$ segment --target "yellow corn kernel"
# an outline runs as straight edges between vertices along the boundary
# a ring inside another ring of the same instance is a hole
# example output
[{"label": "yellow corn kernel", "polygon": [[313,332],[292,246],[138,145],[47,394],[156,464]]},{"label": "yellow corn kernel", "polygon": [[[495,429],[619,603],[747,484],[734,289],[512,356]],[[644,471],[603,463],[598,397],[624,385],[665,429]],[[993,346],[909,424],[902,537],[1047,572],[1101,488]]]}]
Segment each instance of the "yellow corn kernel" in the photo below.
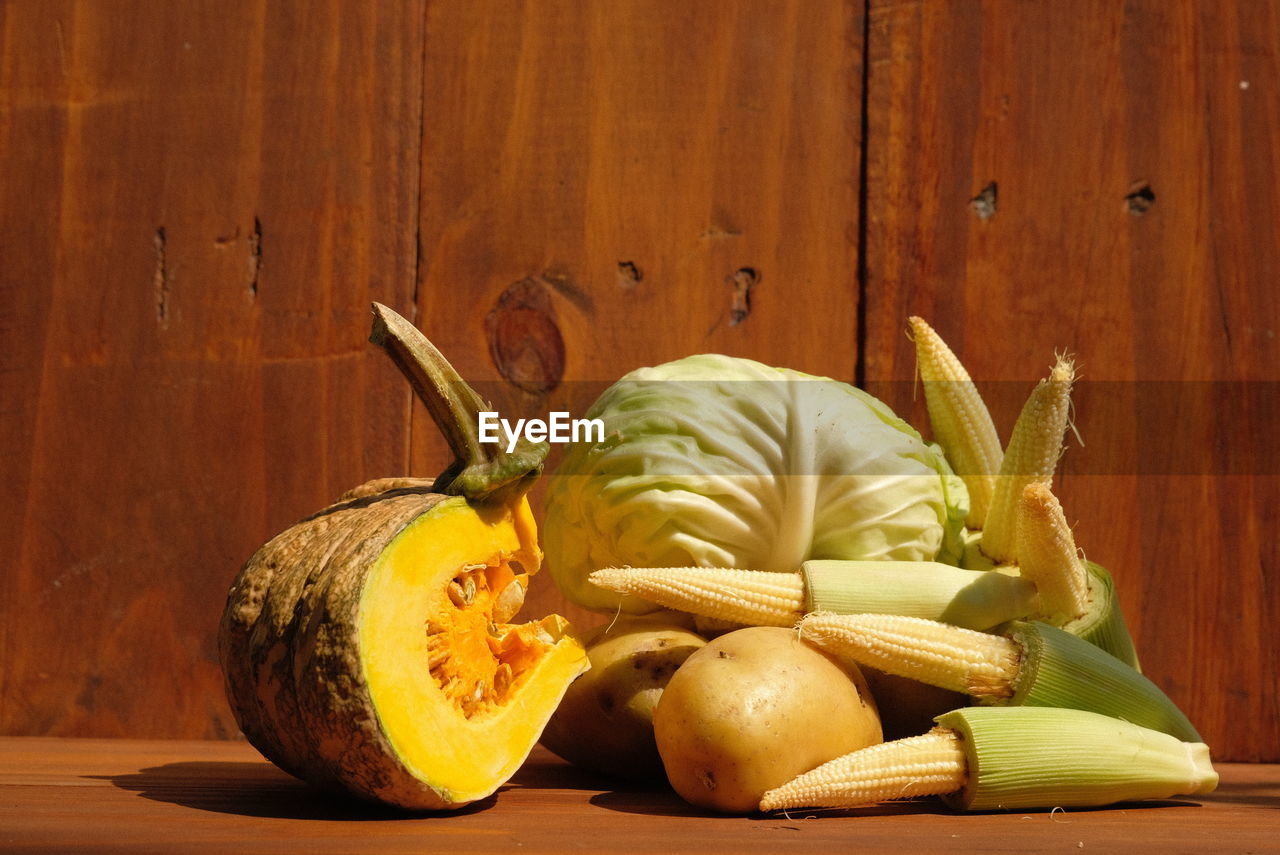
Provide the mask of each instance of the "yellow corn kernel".
[{"label": "yellow corn kernel", "polygon": [[588,577],[592,583],[616,592],[633,595],[665,607],[737,625],[791,626],[804,615],[805,590],[802,577],[796,573],[755,571],[719,568],[688,567],[684,568],[639,568],[625,567],[597,570]]},{"label": "yellow corn kernel", "polygon": [[982,535],[981,548],[989,557],[1001,562],[1017,563],[1017,505],[1023,490],[1030,482],[1051,485],[1069,417],[1071,386],[1075,378],[1074,362],[1060,355],[1048,378],[1039,382],[1021,411],[1005,454]]},{"label": "yellow corn kernel", "polygon": [[803,807],[832,807],[851,808],[888,800],[955,792],[963,788],[967,777],[967,760],[955,731],[943,728],[935,728],[926,734],[868,747],[832,760],[764,794],[759,805],[761,812]]},{"label": "yellow corn kernel", "polygon": [[1088,573],[1079,553],[1061,505],[1047,485],[1033,482],[1024,488],[1018,505],[1017,550],[1021,575],[1034,583],[1038,590],[1042,613],[1048,622],[1061,626],[1084,615],[1089,606]]},{"label": "yellow corn kernel", "polygon": [[915,344],[918,370],[923,384],[930,422],[935,436],[953,467],[968,489],[971,504],[966,523],[971,528],[982,529],[994,495],[997,474],[1000,470],[1003,452],[991,415],[965,368],[939,335],[921,317],[909,317],[911,336]]},{"label": "yellow corn kernel", "polygon": [[799,625],[800,636],[836,657],[953,691],[985,698],[1003,698],[1013,695],[1012,684],[1018,673],[1020,647],[1010,639],[920,618],[872,614],[852,615],[814,614],[803,619]]}]

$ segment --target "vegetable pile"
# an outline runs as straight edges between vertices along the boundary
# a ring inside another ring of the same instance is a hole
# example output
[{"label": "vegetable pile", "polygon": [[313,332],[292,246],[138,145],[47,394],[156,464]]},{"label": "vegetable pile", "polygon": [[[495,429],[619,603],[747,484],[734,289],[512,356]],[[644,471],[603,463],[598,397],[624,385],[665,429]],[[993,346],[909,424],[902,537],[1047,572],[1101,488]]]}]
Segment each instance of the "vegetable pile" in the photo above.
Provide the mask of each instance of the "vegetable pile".
[{"label": "vegetable pile", "polygon": [[731,813],[810,807],[852,808],[889,799],[941,795],[955,809],[1048,809],[1211,792],[1217,782],[1207,747],[1186,716],[1140,669],[1108,571],[1082,559],[1051,483],[1068,424],[1074,368],[1064,357],[1033,390],[1005,447],[961,362],[923,320],[910,319],[935,445],[882,403],[848,384],[726,356],[700,355],[630,373],[605,392],[586,415],[604,422],[604,439],[571,445],[549,488],[545,532],[548,569],[567,599],[610,616],[582,644],[562,617],[513,623],[543,557],[526,494],[544,466],[545,443],[480,443],[477,418],[487,407],[418,330],[388,308],[375,304],[372,341],[387,349],[447,439],[456,458],[434,482],[400,477],[365,484],[271,539],[247,561],[228,594],[218,638],[228,697],[246,738],[282,769],[323,787],[414,810],[452,810],[493,793],[515,772],[538,740],[573,764],[629,779],[664,780],[693,805]]},{"label": "vegetable pile", "polygon": [[[553,479],[545,531],[550,571],[567,598],[600,611],[685,613],[707,634],[732,630],[702,648],[674,673],[653,714],[665,774],[680,795],[694,804],[732,812],[810,807],[852,808],[888,799],[940,794],[958,809],[1055,808],[1211,792],[1218,782],[1205,744],[1177,706],[1141,671],[1108,571],[1082,559],[1051,483],[1068,425],[1074,365],[1063,356],[1031,393],[1005,447],[984,403],[960,362],[927,322],[910,319],[935,447],[873,398],[844,384],[722,356],[700,356],[634,372],[606,391],[589,412],[607,427],[604,442],[573,446]],[[732,679],[703,663],[722,645],[732,651],[742,633],[766,631],[733,627],[794,627],[792,642],[821,652],[875,697],[867,709],[890,739],[839,752],[826,741],[840,725],[816,720],[778,737],[780,725],[723,727],[741,715],[734,704],[686,698],[728,698],[763,709],[773,687],[791,686],[791,704],[807,709],[829,700],[833,678],[811,680],[810,666],[781,654],[735,663]],[[809,768],[786,781],[774,781],[776,770],[796,762]],[[728,794],[716,769],[734,769]]]}]

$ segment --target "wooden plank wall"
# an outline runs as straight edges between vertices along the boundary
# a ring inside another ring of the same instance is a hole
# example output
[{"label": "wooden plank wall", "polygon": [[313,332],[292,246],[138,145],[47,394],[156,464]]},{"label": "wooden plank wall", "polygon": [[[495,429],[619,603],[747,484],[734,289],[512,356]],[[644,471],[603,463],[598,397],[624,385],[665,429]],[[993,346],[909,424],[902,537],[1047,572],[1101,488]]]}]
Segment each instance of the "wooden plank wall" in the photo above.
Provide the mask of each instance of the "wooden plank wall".
[{"label": "wooden plank wall", "polygon": [[[634,368],[700,352],[722,352],[851,379],[857,356],[856,248],[860,137],[861,10],[849,4],[753,2],[670,4],[573,2],[477,7],[445,3],[428,7],[422,224],[422,326],[502,411],[529,417],[557,409],[581,414],[606,385]],[[445,451],[422,410],[414,422],[414,468],[438,470]],[[531,609],[558,609],[579,620],[600,620],[570,608],[549,584],[530,600]],[[497,330],[510,337],[508,355],[495,356],[492,345]],[[735,304],[750,311],[735,323]]]},{"label": "wooden plank wall", "polygon": [[367,344],[369,299],[404,305],[414,298],[422,21],[412,4],[256,3],[137,3],[124,15],[117,4],[32,1],[0,9],[0,195],[3,400],[0,478],[7,488],[0,529],[4,567],[0,608],[0,731],[11,734],[178,736],[231,735],[236,729],[225,703],[214,641],[220,605],[235,569],[264,538],[373,473],[402,471],[407,463],[409,394]]},{"label": "wooden plank wall", "polygon": [[[1058,347],[1076,352],[1085,369],[1075,419],[1086,445],[1069,450],[1060,489],[1088,554],[1114,569],[1149,673],[1183,703],[1222,759],[1277,759],[1276,545],[1266,534],[1277,492],[1275,411],[1280,121],[1280,17],[1276,2],[986,3],[740,0],[701,4],[571,0],[533,3],[143,2],[123,17],[107,2],[14,2],[0,5],[0,476],[8,486],[0,520],[0,733],[220,737],[234,730],[221,693],[213,635],[225,588],[239,563],[269,534],[367,477],[439,469],[444,448],[383,358],[364,344],[370,298],[408,312],[505,413],[581,412],[602,384],[636,366],[712,349],[865,383],[923,426],[903,323],[911,312],[931,318],[984,384],[1006,432],[1027,389]],[[981,218],[971,201],[995,181],[994,217]],[[548,582],[530,608],[564,608]]]},{"label": "wooden plank wall", "polygon": [[[1179,3],[1166,2],[972,3],[873,3],[869,21],[865,375],[868,386],[922,425],[923,407],[912,399],[913,356],[901,319],[913,313],[930,318],[985,386],[1005,438],[1033,380],[1045,374],[1057,349],[1076,354],[1084,378],[1074,397],[1078,441],[1070,441],[1057,487],[1085,554],[1112,569],[1147,673],[1185,708],[1218,754],[1239,759],[1275,758],[1280,726],[1277,698],[1280,550],[1268,531],[1280,502],[1279,456],[1280,264],[1280,5],[1275,2]],[[994,183],[995,213],[983,219],[975,201]]]}]

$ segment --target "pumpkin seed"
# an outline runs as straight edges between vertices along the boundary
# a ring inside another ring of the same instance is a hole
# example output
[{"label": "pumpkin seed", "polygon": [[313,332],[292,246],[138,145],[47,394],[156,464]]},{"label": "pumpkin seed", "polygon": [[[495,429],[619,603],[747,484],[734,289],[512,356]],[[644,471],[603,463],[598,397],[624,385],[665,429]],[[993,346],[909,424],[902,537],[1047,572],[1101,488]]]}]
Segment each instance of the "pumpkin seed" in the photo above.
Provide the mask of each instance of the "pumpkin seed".
[{"label": "pumpkin seed", "polygon": [[463,587],[455,580],[450,582],[447,588],[449,598],[453,605],[460,609],[464,608],[467,604]]},{"label": "pumpkin seed", "polygon": [[496,621],[502,623],[508,623],[519,611],[523,604],[525,597],[525,589],[519,580],[513,580],[502,589],[495,599],[493,607],[493,614]]},{"label": "pumpkin seed", "polygon": [[466,604],[471,604],[474,600],[476,592],[476,584],[473,577],[468,576],[465,580],[462,588],[463,598]]},{"label": "pumpkin seed", "polygon": [[498,667],[494,675],[494,694],[500,697],[505,694],[510,687],[513,677],[513,671],[511,667],[508,663],[502,663]]}]

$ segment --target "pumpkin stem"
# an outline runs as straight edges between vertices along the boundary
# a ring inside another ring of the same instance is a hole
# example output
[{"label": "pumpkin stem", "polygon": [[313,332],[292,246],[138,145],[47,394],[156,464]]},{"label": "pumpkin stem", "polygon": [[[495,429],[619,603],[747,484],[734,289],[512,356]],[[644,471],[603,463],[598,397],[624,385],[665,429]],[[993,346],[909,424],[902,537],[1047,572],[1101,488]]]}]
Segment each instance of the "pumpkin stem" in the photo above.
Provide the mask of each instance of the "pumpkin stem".
[{"label": "pumpkin stem", "polygon": [[471,500],[502,501],[525,494],[542,470],[549,449],[545,442],[535,443],[522,437],[510,453],[503,443],[480,443],[478,413],[492,409],[459,375],[446,359],[415,326],[387,306],[374,302],[372,306],[374,318],[370,341],[384,348],[411,386],[448,442],[455,459],[437,479],[433,489],[446,494],[463,496]]}]

